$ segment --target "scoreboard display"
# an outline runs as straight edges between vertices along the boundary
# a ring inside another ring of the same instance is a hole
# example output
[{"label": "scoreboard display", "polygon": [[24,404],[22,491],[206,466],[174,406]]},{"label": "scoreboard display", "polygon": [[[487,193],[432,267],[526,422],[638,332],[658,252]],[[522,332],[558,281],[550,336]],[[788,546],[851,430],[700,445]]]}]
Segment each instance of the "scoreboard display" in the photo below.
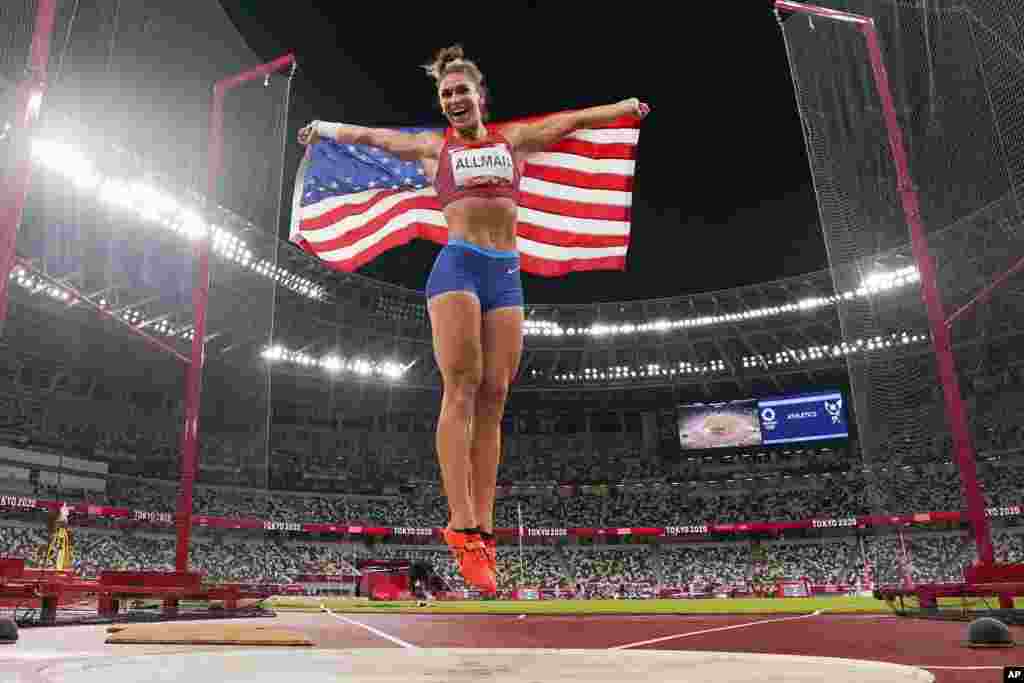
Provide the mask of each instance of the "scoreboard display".
[{"label": "scoreboard display", "polygon": [[768,445],[845,438],[849,436],[843,398],[839,392],[827,392],[817,394],[758,401],[758,412],[763,444]]},{"label": "scoreboard display", "polygon": [[784,444],[848,438],[849,430],[843,395],[837,391],[826,390],[817,393],[716,403],[678,405],[677,414],[680,445],[685,450]]},{"label": "scoreboard display", "polygon": [[758,417],[756,401],[749,400],[721,403],[680,405],[678,414],[679,436],[682,449],[700,449],[726,447],[740,447],[760,445],[762,440]]}]

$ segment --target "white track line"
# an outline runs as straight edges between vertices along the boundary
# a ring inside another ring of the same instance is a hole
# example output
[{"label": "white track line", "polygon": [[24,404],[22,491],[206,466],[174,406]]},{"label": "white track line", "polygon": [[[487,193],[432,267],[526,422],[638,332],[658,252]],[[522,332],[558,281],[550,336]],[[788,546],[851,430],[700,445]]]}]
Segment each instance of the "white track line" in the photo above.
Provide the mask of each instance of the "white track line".
[{"label": "white track line", "polygon": [[351,619],[341,615],[336,614],[322,604],[321,609],[329,615],[337,620],[360,627],[374,634],[406,649],[419,649],[417,646],[390,635],[373,627]]},{"label": "white track line", "polygon": [[783,622],[806,619],[820,615],[825,610],[818,610],[810,614],[770,619],[701,630],[666,636],[612,647],[608,650],[620,650],[698,635],[732,630],[765,624]]},{"label": "white track line", "polygon": [[[824,610],[819,610],[810,614],[797,616],[765,620],[708,629],[667,636],[608,648],[612,650],[620,650],[682,638],[709,633],[725,631],[770,623],[776,623],[809,618],[820,615]],[[964,671],[999,670],[1004,669],[1003,665],[952,666],[951,666],[917,664],[912,666],[923,669],[936,670]]]},{"label": "white track line", "polygon": [[5,652],[4,650],[0,650],[0,662],[6,661],[23,660],[46,660],[67,659],[90,658],[108,656],[103,653],[93,652],[81,652],[49,650],[25,650]]}]

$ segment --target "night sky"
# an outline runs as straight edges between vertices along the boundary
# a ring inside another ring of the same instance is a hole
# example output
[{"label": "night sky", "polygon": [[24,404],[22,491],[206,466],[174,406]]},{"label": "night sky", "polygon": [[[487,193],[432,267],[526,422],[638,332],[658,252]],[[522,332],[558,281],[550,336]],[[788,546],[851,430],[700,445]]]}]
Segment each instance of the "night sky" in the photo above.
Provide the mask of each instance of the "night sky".
[{"label": "night sky", "polygon": [[[265,60],[293,50],[300,64],[293,86],[289,143],[298,128],[314,118],[377,126],[443,125],[432,82],[419,67],[441,47],[458,42],[481,68],[492,93],[492,121],[611,103],[635,95],[653,108],[641,127],[629,255],[626,272],[578,273],[554,279],[523,275],[527,303],[578,303],[656,298],[732,287],[802,274],[826,267],[826,256],[784,44],[768,2],[708,3],[713,9],[661,10],[628,14],[628,4],[607,5],[607,14],[592,3],[533,2],[383,5],[374,14],[351,3],[223,1],[223,5],[250,45]],[[358,272],[421,291],[440,245],[419,240],[385,253]],[[287,201],[302,148],[289,144],[285,180]]]}]

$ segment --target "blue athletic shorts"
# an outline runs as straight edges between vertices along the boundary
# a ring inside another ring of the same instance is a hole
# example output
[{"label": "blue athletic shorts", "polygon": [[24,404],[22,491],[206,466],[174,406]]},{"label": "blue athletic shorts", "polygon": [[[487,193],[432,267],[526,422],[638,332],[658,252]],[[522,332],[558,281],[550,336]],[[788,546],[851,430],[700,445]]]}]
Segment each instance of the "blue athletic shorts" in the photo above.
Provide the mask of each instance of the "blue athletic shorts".
[{"label": "blue athletic shorts", "polygon": [[478,299],[483,313],[496,308],[512,306],[523,306],[524,300],[520,272],[520,263],[518,253],[514,251],[502,251],[486,248],[458,239],[451,239],[443,248],[436,259],[426,284],[426,295],[428,299],[445,292],[454,291],[466,291],[474,293]]}]

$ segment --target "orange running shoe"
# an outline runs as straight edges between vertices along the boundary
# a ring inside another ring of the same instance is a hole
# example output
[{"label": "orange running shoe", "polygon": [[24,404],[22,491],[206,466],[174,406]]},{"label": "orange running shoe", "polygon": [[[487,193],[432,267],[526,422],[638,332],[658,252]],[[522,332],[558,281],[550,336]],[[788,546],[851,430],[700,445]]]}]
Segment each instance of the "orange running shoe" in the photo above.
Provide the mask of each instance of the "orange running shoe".
[{"label": "orange running shoe", "polygon": [[457,532],[449,528],[445,528],[443,532],[444,539],[456,558],[460,572],[467,583],[485,592],[491,593],[496,592],[496,583],[494,571],[490,567],[488,554],[478,534],[469,534]]},{"label": "orange running shoe", "polygon": [[490,539],[484,539],[483,542],[487,556],[489,566],[492,573],[496,575],[496,541],[495,537]]}]

